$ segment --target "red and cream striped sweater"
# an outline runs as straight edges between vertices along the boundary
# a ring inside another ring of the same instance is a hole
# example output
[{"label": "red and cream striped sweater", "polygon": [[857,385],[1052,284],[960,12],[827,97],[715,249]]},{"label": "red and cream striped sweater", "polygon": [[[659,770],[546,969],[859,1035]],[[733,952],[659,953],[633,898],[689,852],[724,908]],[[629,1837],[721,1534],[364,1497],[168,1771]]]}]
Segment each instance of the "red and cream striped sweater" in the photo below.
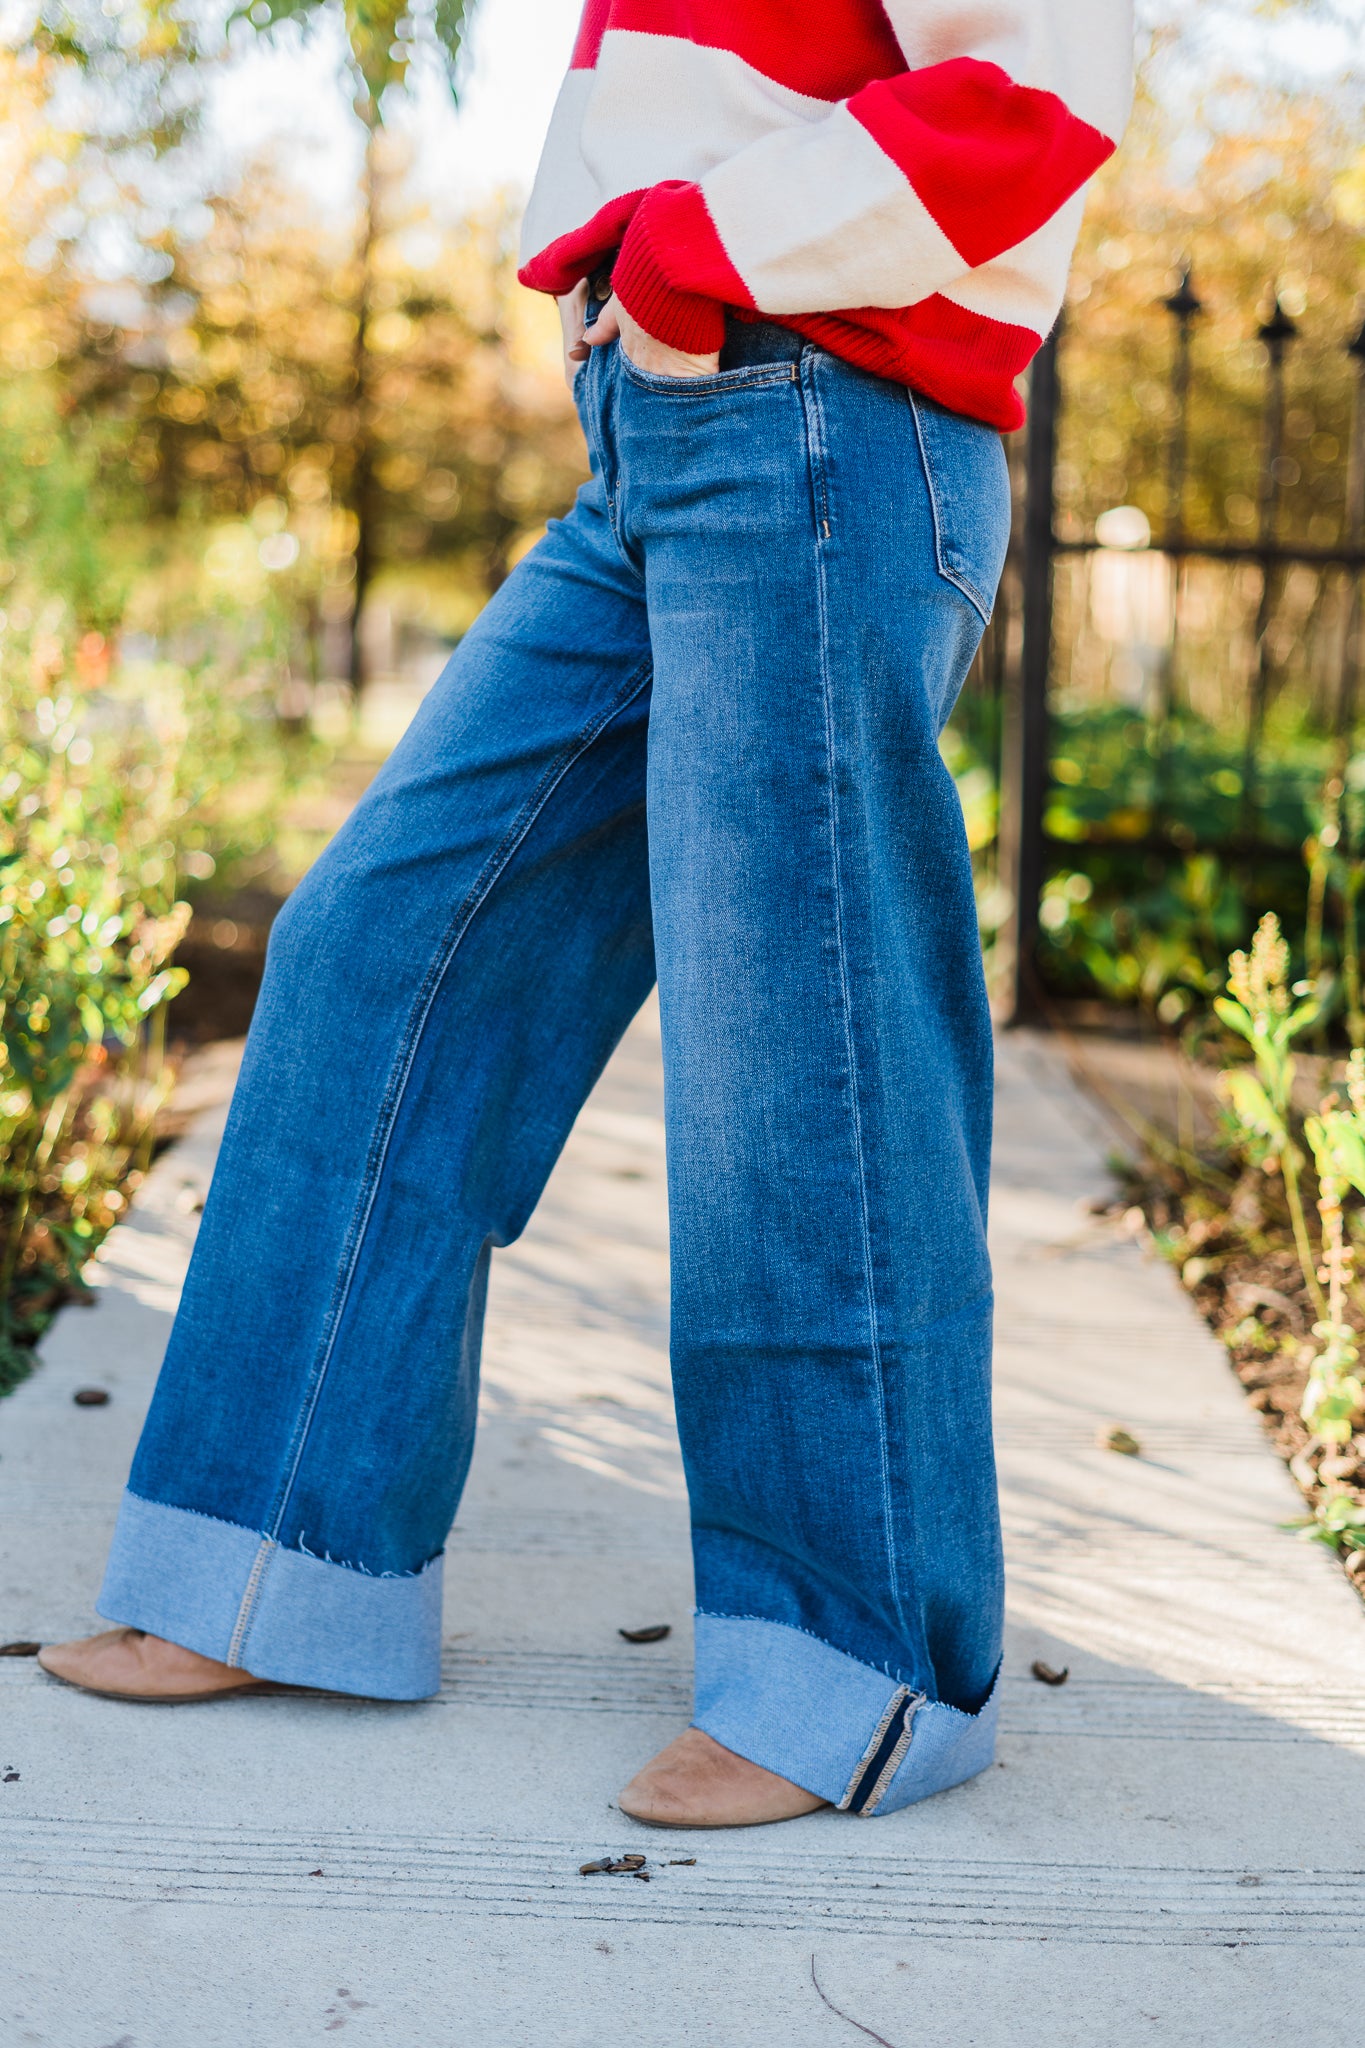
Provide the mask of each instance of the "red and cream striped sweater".
[{"label": "red and cream striped sweater", "polygon": [[653,337],[684,350],[707,353],[722,345],[725,309],[775,319],[849,360],[1005,430],[1023,419],[1014,384],[1058,313],[1088,179],[1111,152],[1128,116],[1132,63],[1131,0],[586,0],[573,57],[552,121],[523,229],[521,280],[532,288],[562,294],[619,245],[613,281],[622,304]]}]

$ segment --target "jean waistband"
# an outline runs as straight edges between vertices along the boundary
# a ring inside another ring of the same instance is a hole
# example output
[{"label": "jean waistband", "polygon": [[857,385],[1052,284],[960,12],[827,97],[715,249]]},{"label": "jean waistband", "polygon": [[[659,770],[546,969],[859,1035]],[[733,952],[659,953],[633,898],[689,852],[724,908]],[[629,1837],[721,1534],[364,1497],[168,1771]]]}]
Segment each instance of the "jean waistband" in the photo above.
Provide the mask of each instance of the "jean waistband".
[{"label": "jean waistband", "polygon": [[[760,364],[798,360],[807,345],[800,334],[775,322],[742,318],[734,313],[726,311],[726,338],[721,354],[721,367],[728,369]],[[589,277],[586,316],[589,325],[610,296],[612,269],[617,251],[611,251],[595,266]]]}]

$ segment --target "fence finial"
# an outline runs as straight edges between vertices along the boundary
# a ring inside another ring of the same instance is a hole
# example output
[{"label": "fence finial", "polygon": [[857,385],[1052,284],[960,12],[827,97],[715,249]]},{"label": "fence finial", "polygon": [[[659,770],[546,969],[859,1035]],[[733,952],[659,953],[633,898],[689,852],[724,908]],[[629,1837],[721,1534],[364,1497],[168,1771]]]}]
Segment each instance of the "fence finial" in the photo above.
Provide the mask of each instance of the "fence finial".
[{"label": "fence finial", "polygon": [[1203,304],[1192,287],[1192,262],[1186,258],[1183,263],[1181,281],[1176,291],[1161,302],[1165,308],[1183,322],[1188,321],[1203,310]]}]

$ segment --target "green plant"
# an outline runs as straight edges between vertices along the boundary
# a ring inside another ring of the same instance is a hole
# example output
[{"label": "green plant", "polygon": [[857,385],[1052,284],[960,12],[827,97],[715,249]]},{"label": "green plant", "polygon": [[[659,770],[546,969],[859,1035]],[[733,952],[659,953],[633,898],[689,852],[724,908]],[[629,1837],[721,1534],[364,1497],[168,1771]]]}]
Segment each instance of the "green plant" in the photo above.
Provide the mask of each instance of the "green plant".
[{"label": "green plant", "polygon": [[127,1200],[124,1190],[149,1163],[154,1115],[169,1085],[164,1050],[165,1006],[187,979],[170,961],[190,912],[175,896],[178,779],[184,736],[183,721],[135,722],[101,733],[92,702],[67,681],[63,646],[55,635],[40,635],[27,647],[6,647],[0,658],[0,1035],[0,1392],[27,1374],[32,1344],[60,1299],[81,1289],[80,1268]]},{"label": "green plant", "polygon": [[1302,1401],[1301,1415],[1315,1438],[1327,1444],[1345,1444],[1352,1438],[1354,1417],[1365,1402],[1365,1385],[1356,1369],[1359,1356],[1358,1337],[1347,1319],[1347,1301],[1355,1250],[1347,1239],[1343,1204],[1349,1188],[1365,1197],[1365,1053],[1354,1051],[1347,1066],[1347,1103],[1335,1100],[1305,1120],[1305,1133],[1312,1151],[1319,1182],[1318,1208],[1322,1224],[1323,1272],[1328,1289],[1326,1314],[1312,1330],[1320,1345]]},{"label": "green plant", "polygon": [[1361,1506],[1348,1491],[1338,1489],[1317,1505],[1310,1519],[1288,1523],[1283,1526],[1299,1530],[1307,1540],[1320,1542],[1339,1555],[1365,1549],[1365,1506]]},{"label": "green plant", "polygon": [[1296,1247],[1306,1283],[1320,1320],[1327,1320],[1328,1309],[1308,1235],[1299,1175],[1304,1159],[1292,1133],[1292,1097],[1296,1065],[1292,1043],[1318,1019],[1322,1007],[1310,983],[1289,984],[1290,952],[1273,912],[1260,920],[1249,952],[1235,951],[1229,959],[1228,995],[1215,999],[1214,1009],[1221,1022],[1250,1045],[1254,1066],[1227,1069],[1219,1075],[1220,1089],[1239,1128],[1244,1149],[1261,1170],[1282,1176]]}]

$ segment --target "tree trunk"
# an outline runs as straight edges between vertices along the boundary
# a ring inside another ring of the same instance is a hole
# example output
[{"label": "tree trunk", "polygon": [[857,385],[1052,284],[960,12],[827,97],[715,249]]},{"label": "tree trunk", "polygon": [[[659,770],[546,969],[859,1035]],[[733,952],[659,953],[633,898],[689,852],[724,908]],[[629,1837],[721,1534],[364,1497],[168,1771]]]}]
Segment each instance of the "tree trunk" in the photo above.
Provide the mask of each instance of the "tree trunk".
[{"label": "tree trunk", "polygon": [[381,174],[378,162],[378,113],[361,112],[367,128],[357,252],[356,326],[353,347],[353,383],[356,417],[351,484],[351,509],[356,521],[354,597],[350,625],[349,680],[353,694],[358,696],[364,681],[364,661],[361,638],[362,613],[373,570],[373,425],[369,389],[369,330],[372,308],[372,258],[377,237]]}]

